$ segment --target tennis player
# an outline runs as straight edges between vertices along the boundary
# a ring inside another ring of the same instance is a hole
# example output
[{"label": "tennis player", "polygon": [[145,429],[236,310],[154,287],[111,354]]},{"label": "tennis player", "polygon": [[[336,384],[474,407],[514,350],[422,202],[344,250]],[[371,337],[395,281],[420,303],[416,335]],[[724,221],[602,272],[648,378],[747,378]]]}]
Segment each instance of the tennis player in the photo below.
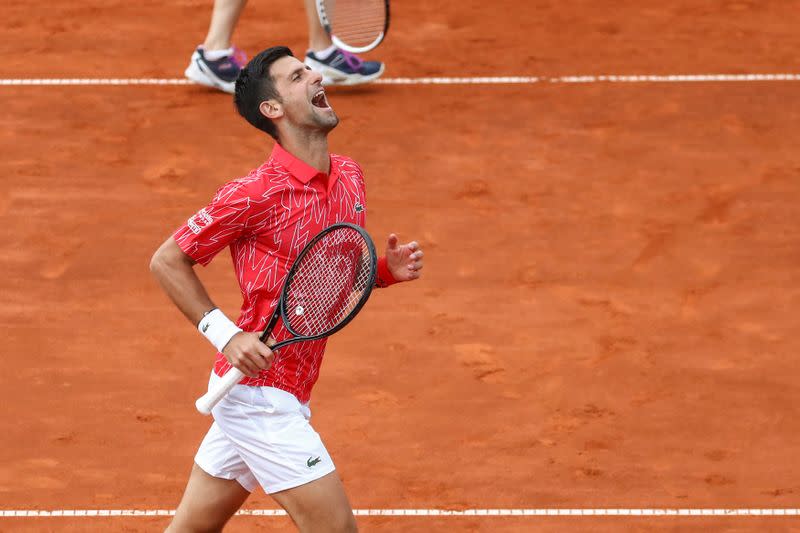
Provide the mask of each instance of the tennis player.
[{"label": "tennis player", "polygon": [[[296,255],[317,232],[336,222],[348,222],[364,226],[366,211],[365,185],[361,167],[350,158],[329,153],[327,135],[339,122],[321,84],[322,77],[292,55],[287,47],[272,47],[258,54],[244,67],[236,83],[235,106],[249,123],[277,139],[268,161],[248,174],[219,188],[211,203],[197,212],[155,251],[150,268],[172,301],[219,351],[210,380],[214,383],[234,365],[247,376],[213,410],[214,421],[199,448],[183,498],[167,532],[219,531],[258,485],[287,511],[301,532],[356,531],[352,510],[330,455],[310,423],[310,394],[319,374],[326,340],[295,343],[273,353],[258,337],[278,302],[281,286]],[[235,324],[215,306],[192,267],[198,263],[205,266],[224,248],[230,248],[234,269],[244,297],[240,315]],[[378,287],[419,278],[424,256],[416,241],[401,245],[394,233],[388,237],[385,255],[379,259]],[[273,335],[280,341],[283,332],[280,326]]]}]

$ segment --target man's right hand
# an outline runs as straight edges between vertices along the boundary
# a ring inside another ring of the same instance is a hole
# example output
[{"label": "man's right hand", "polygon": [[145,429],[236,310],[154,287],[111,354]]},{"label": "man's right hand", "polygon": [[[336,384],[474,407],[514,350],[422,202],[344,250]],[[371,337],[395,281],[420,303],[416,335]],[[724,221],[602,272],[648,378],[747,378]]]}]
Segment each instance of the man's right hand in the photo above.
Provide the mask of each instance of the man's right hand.
[{"label": "man's right hand", "polygon": [[260,341],[260,334],[247,332],[242,331],[233,336],[223,350],[223,353],[232,366],[238,369],[247,376],[253,378],[257,377],[260,371],[268,369],[273,362],[274,356],[268,345]]}]

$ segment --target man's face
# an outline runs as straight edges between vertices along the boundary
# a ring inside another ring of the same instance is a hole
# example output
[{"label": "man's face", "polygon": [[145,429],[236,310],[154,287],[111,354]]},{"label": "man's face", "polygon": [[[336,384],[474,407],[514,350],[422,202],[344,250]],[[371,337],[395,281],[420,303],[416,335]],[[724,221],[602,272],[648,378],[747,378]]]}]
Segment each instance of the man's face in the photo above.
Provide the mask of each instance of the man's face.
[{"label": "man's face", "polygon": [[328,103],[326,95],[321,84],[322,77],[296,58],[288,56],[279,59],[271,65],[270,72],[281,100],[280,104],[283,110],[283,116],[288,120],[289,124],[305,129],[314,129],[326,132],[332,130],[340,121]]}]

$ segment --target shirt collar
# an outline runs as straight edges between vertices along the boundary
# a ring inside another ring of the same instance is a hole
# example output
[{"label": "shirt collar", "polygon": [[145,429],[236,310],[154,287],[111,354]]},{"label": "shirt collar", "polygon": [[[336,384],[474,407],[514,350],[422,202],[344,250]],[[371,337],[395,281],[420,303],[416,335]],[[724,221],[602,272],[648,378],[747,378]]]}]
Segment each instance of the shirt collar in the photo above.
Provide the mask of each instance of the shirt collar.
[{"label": "shirt collar", "polygon": [[[328,181],[328,175],[309,165],[296,157],[284,149],[279,143],[275,143],[270,157],[275,160],[288,171],[293,176],[304,184],[308,184],[313,178],[319,175],[323,178],[324,182]],[[331,161],[332,173],[336,173],[333,170],[333,162]]]}]

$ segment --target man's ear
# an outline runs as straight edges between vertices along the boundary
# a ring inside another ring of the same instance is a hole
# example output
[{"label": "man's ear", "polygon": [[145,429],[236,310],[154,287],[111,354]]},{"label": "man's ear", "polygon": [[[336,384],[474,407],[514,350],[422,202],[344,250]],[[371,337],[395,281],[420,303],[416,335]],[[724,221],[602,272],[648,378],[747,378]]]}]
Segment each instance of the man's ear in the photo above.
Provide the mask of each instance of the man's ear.
[{"label": "man's ear", "polygon": [[259,104],[259,110],[263,115],[271,120],[274,120],[283,116],[284,112],[283,108],[281,103],[274,99],[263,101]]}]

